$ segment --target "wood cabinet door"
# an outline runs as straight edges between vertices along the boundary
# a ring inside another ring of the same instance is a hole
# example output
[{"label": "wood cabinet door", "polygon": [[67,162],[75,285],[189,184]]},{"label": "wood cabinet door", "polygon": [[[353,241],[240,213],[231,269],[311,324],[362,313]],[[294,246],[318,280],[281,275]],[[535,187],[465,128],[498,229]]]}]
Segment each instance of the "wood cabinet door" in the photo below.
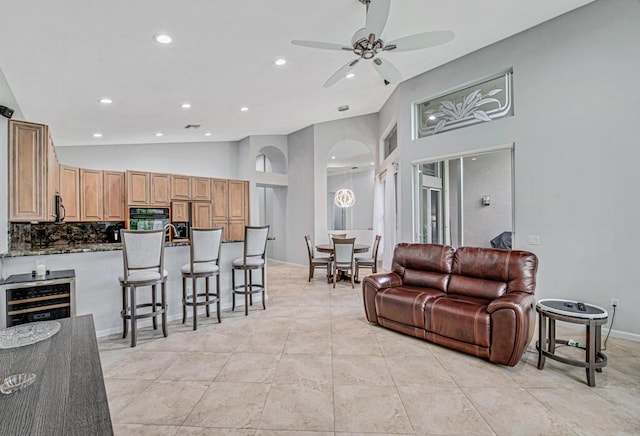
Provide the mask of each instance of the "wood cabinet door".
[{"label": "wood cabinet door", "polygon": [[171,174],[171,199],[176,200],[191,200],[191,177],[189,176]]},{"label": "wood cabinet door", "polygon": [[127,197],[127,204],[132,205],[146,205],[150,204],[150,175],[148,172],[130,171],[126,171]]},{"label": "wood cabinet door", "polygon": [[191,196],[192,200],[205,201],[211,201],[211,182],[209,178],[199,177],[191,177]]},{"label": "wood cabinet door", "polygon": [[214,220],[212,225],[214,228],[223,227],[222,238],[223,241],[229,240],[228,235],[228,221],[224,220]]},{"label": "wood cabinet door", "polygon": [[60,165],[60,182],[59,191],[64,209],[64,221],[80,221],[80,205],[79,172],[79,168],[62,165]]},{"label": "wood cabinet door", "polygon": [[46,172],[48,163],[45,148],[45,144],[47,132],[46,126],[38,124],[16,121],[9,121],[9,221],[46,221],[51,220],[55,217],[48,216],[47,205],[47,181]]},{"label": "wood cabinet door", "polygon": [[213,219],[219,221],[226,221],[228,218],[228,195],[229,181],[225,179],[211,179],[211,185],[213,208]]},{"label": "wood cabinet door", "polygon": [[171,222],[189,222],[189,217],[188,210],[189,204],[188,202],[174,201],[171,206]]},{"label": "wood cabinet door", "polygon": [[228,240],[244,240],[244,229],[245,225],[244,220],[230,220],[227,225],[228,229]]},{"label": "wood cabinet door", "polygon": [[80,217],[81,221],[102,221],[104,212],[103,201],[103,174],[101,170],[80,169]]},{"label": "wood cabinet door", "polygon": [[245,182],[233,180],[229,180],[229,220],[244,220],[245,214]]},{"label": "wood cabinet door", "polygon": [[104,212],[103,217],[105,221],[125,221],[125,172],[108,171],[104,171],[103,175],[104,193],[103,197],[104,205]]},{"label": "wood cabinet door", "polygon": [[192,225],[196,228],[210,228],[212,224],[212,208],[210,203],[206,203],[192,203],[193,211],[192,209],[193,216]]},{"label": "wood cabinet door", "polygon": [[150,173],[150,184],[151,188],[150,193],[150,204],[155,205],[169,205],[170,201],[170,174]]}]

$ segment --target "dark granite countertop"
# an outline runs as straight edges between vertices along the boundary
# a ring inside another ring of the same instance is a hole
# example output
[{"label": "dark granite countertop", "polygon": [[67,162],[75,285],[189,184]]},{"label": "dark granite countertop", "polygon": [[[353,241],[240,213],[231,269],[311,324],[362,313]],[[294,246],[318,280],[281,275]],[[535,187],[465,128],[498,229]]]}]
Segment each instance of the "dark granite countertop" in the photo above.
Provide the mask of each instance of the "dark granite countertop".
[{"label": "dark granite countertop", "polygon": [[[27,250],[15,250],[4,253],[0,253],[0,258],[4,258],[30,256],[35,256],[61,254],[98,252],[109,251],[122,250],[122,243],[104,243],[102,244],[95,244],[79,245],[64,247],[57,247]],[[189,240],[179,240],[165,243],[165,247],[172,247],[189,246]],[[231,243],[244,242],[241,240],[226,240],[222,243]]]}]

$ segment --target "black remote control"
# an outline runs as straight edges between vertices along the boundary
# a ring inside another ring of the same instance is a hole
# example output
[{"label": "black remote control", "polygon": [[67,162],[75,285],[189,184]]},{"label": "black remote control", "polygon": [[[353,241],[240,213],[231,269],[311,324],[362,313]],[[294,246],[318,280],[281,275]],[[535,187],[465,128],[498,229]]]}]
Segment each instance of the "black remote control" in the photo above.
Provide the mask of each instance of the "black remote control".
[{"label": "black remote control", "polygon": [[578,310],[581,311],[586,312],[587,309],[586,308],[585,304],[580,302],[577,302],[576,305]]}]

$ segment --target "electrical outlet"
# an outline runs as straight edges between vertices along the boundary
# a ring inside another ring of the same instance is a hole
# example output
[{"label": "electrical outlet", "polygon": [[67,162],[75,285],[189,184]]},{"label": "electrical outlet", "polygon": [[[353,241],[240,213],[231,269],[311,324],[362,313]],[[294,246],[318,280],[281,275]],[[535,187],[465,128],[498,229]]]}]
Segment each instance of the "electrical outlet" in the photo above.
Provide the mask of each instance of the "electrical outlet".
[{"label": "electrical outlet", "polygon": [[539,245],[540,243],[540,236],[538,235],[528,235],[527,240],[528,245]]},{"label": "electrical outlet", "polygon": [[615,298],[611,298],[610,301],[610,305],[612,308],[614,307],[619,310],[620,309],[619,300],[620,299]]}]

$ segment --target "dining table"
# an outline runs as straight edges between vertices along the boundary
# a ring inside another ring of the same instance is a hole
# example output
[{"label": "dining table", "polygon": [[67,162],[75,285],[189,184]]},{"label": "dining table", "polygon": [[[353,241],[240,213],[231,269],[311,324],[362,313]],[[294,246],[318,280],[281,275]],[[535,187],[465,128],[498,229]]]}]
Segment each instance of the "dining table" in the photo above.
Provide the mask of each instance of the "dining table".
[{"label": "dining table", "polygon": [[[323,253],[332,254],[334,250],[333,244],[319,244],[315,246],[315,247],[318,252]],[[364,253],[369,251],[371,245],[365,244],[354,243],[354,253]],[[343,280],[350,281],[351,279],[349,275],[343,273],[338,276],[338,280]],[[327,280],[330,284],[332,281],[332,275],[329,275]],[[360,280],[354,280],[355,283],[360,283]]]}]

